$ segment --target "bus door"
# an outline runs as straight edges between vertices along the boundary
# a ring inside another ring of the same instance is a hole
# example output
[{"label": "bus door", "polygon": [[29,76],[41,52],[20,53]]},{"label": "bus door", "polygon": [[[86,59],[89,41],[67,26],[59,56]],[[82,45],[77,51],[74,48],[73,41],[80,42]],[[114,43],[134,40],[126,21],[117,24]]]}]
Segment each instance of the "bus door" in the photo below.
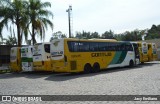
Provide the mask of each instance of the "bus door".
[{"label": "bus door", "polygon": [[51,59],[50,46],[50,42],[49,44],[47,43],[45,44],[44,45],[44,54],[42,56],[42,60],[43,58],[42,63],[44,65],[45,71],[52,71],[51,68]]},{"label": "bus door", "polygon": [[135,63],[138,64],[140,63],[140,54],[139,50],[138,45],[137,43],[133,43],[134,50],[135,56]]}]

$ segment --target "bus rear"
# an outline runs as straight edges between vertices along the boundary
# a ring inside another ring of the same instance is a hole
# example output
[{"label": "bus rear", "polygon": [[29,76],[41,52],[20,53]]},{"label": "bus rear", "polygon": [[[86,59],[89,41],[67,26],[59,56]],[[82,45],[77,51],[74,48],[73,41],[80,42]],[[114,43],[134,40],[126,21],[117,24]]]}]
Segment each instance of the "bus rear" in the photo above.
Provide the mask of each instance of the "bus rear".
[{"label": "bus rear", "polygon": [[67,63],[68,65],[67,60],[65,55],[64,57],[64,39],[54,39],[51,43],[51,54],[52,66],[52,70],[56,72],[67,72]]},{"label": "bus rear", "polygon": [[21,72],[22,71],[21,64],[21,53],[20,55],[21,51],[20,53],[20,47],[12,47],[10,53],[10,67],[12,72]]},{"label": "bus rear", "polygon": [[140,61],[141,63],[148,62],[148,46],[146,42],[140,42],[138,43],[140,55]]},{"label": "bus rear", "polygon": [[148,43],[148,61],[156,61],[158,58],[157,52],[157,48],[155,43]]},{"label": "bus rear", "polygon": [[21,47],[21,53],[22,67],[22,71],[25,71],[23,72],[28,71],[33,71],[33,46],[28,46],[24,47]]},{"label": "bus rear", "polygon": [[153,55],[153,61],[157,61],[158,59],[157,47],[155,43],[152,43]]},{"label": "bus rear", "polygon": [[38,43],[34,45],[33,54],[33,67],[34,71],[52,71],[51,68],[51,63],[50,56],[51,58],[50,49],[50,43]]}]

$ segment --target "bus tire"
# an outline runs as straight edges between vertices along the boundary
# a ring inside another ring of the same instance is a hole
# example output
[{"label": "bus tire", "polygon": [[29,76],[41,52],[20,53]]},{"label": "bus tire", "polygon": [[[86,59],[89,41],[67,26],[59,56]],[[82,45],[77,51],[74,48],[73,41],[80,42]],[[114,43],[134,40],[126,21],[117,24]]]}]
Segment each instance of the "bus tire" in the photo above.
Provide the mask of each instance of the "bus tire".
[{"label": "bus tire", "polygon": [[100,71],[100,67],[99,63],[95,62],[97,63],[94,63],[93,68],[93,72],[99,72]]},{"label": "bus tire", "polygon": [[134,61],[132,60],[130,60],[129,67],[133,67],[134,65]]},{"label": "bus tire", "polygon": [[84,73],[87,74],[91,72],[92,68],[90,64],[88,62],[84,67]]}]

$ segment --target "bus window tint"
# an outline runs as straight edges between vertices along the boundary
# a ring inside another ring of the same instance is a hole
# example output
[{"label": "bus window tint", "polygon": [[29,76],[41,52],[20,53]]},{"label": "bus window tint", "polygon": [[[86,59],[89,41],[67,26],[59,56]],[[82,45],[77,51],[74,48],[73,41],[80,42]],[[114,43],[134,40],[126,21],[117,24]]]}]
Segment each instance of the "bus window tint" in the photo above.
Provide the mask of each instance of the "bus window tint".
[{"label": "bus window tint", "polygon": [[69,51],[72,52],[78,52],[78,42],[68,42]]},{"label": "bus window tint", "polygon": [[45,52],[50,53],[50,44],[45,44],[44,46]]},{"label": "bus window tint", "polygon": [[68,47],[70,52],[85,52],[100,51],[133,51],[133,48],[131,44],[129,43],[122,43],[118,42],[120,43],[114,42],[73,42],[69,41],[68,43]]},{"label": "bus window tint", "polygon": [[89,46],[90,50],[91,51],[99,51],[98,47],[98,43],[94,42],[90,42],[90,48]]},{"label": "bus window tint", "polygon": [[79,47],[79,52],[88,52],[89,50],[89,43],[87,42],[80,42],[78,43]]},{"label": "bus window tint", "polygon": [[126,45],[126,51],[133,51],[132,45],[128,43]]},{"label": "bus window tint", "polygon": [[106,51],[107,49],[107,43],[103,42],[102,43],[98,43],[99,47],[99,51]]}]

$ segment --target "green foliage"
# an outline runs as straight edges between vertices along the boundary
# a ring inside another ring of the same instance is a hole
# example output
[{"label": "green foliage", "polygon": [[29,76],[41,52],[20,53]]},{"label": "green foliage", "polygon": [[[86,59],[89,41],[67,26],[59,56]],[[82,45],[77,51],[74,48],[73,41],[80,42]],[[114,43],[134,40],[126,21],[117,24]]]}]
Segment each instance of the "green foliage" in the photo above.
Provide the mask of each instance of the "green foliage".
[{"label": "green foliage", "polygon": [[29,20],[31,21],[32,33],[31,35],[32,37],[33,44],[37,43],[36,42],[35,35],[37,34],[41,37],[41,41],[43,39],[44,41],[45,35],[45,30],[48,29],[48,25],[50,26],[53,31],[53,23],[47,18],[50,16],[52,16],[53,18],[53,16],[52,12],[46,9],[47,7],[51,7],[51,3],[49,2],[42,2],[39,0],[29,0],[27,8],[28,8],[28,12]]},{"label": "green foliage", "polygon": [[147,36],[145,38],[146,40],[151,39],[160,38],[160,25],[156,26],[157,25],[154,25],[150,28],[152,29],[149,29],[147,34],[145,33],[147,30],[148,29],[140,30],[136,29],[133,31],[127,31],[123,33],[119,34],[114,34],[114,32],[112,30],[106,31],[101,35],[100,36],[98,32],[90,33],[92,32],[87,32],[83,31],[81,34],[81,32],[77,32],[76,34],[76,38],[80,38],[81,39],[83,38],[88,39],[95,38],[110,39],[115,39],[119,41],[137,41],[142,40],[142,35],[146,34]]},{"label": "green foliage", "polygon": [[157,25],[152,25],[151,29],[148,30],[148,33],[146,39],[153,39],[160,38],[160,25],[155,26]]},{"label": "green foliage", "polygon": [[3,40],[5,40],[4,44],[5,43],[7,45],[17,45],[17,39],[14,37],[8,36],[8,38]]},{"label": "green foliage", "polygon": [[64,34],[60,31],[53,33],[52,37],[50,38],[50,42],[55,39],[63,38],[67,38],[66,34]]},{"label": "green foliage", "polygon": [[106,39],[114,39],[114,32],[112,30],[108,30],[110,31],[107,31],[103,33],[101,38]]},{"label": "green foliage", "polygon": [[21,26],[24,20],[25,20],[26,14],[25,12],[26,8],[25,1],[21,0],[12,0],[14,1],[8,0],[1,0],[0,3],[0,20],[1,18],[0,25],[0,33],[2,33],[3,28],[6,27],[7,27],[8,30],[9,24],[10,23],[15,24],[17,29],[18,47],[19,46],[21,46],[22,39],[22,35],[21,37],[22,34],[21,31],[22,27]]},{"label": "green foliage", "polygon": [[[32,37],[33,44],[36,43],[36,40],[35,37],[37,33],[41,38],[41,40],[45,38],[45,30],[49,29],[48,28],[48,24],[53,30],[53,23],[48,19],[50,15],[51,16],[53,17],[53,16],[52,12],[46,9],[47,7],[51,7],[51,6],[50,2],[41,2],[41,0],[12,0],[14,1],[8,0],[0,0],[0,37],[2,37],[2,34],[1,34],[4,27],[8,28],[11,23],[11,25],[15,24],[17,29],[18,46],[21,46],[21,43],[24,36],[26,41],[27,41],[28,35],[29,32]],[[32,30],[30,31],[29,27],[31,27]]]}]

